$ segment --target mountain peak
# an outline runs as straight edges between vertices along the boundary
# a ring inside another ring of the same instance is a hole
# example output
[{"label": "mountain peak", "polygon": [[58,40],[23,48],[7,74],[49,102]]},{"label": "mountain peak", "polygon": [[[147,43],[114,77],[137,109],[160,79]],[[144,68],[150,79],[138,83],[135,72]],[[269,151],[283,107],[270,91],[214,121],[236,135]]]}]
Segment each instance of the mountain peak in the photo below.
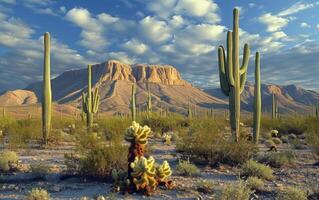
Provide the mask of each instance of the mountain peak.
[{"label": "mountain peak", "polygon": [[184,85],[191,86],[191,84],[186,82],[182,79],[180,73],[173,66],[169,65],[157,65],[137,64],[131,65],[122,63],[116,60],[110,60],[100,64],[93,65],[92,70],[93,70],[92,74],[100,81],[110,81],[123,80],[133,82],[147,82],[164,84],[169,85]]}]

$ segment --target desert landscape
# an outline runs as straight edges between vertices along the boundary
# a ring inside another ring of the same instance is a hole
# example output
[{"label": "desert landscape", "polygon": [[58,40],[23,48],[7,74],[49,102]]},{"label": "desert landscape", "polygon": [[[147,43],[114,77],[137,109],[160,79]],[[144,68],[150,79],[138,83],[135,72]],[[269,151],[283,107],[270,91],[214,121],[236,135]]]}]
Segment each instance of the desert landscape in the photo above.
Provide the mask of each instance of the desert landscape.
[{"label": "desert landscape", "polygon": [[[51,200],[162,199],[272,200],[319,200],[319,94],[316,89],[308,89],[295,83],[293,79],[288,84],[263,82],[267,65],[263,64],[268,54],[263,57],[264,50],[256,48],[242,40],[244,32],[239,25],[245,23],[239,14],[243,8],[234,7],[229,19],[229,29],[224,31],[223,44],[215,47],[217,61],[210,66],[217,68],[218,87],[201,87],[183,78],[180,67],[169,64],[148,64],[128,63],[117,58],[105,59],[97,64],[87,63],[87,67],[72,68],[56,73],[57,66],[51,63],[55,60],[56,40],[51,32],[45,32],[41,38],[41,60],[43,64],[40,79],[35,78],[23,87],[5,90],[0,94],[0,200]],[[176,12],[185,12],[189,7],[183,7],[182,11],[178,11],[178,6],[193,5],[189,0],[180,0],[176,5]],[[115,23],[114,18],[103,13],[96,18],[106,23]],[[89,21],[90,14],[85,11],[79,17],[78,25]],[[298,6],[305,10],[304,4],[298,3],[276,17],[282,17]],[[71,10],[67,20],[71,20],[75,11]],[[3,26],[10,30],[9,19]],[[3,7],[0,2],[0,21]],[[214,1],[199,0],[210,4]],[[190,13],[199,8],[191,7]],[[314,4],[306,4],[311,8],[318,4]],[[318,71],[313,71],[314,76],[318,76]],[[0,70],[3,63],[0,56]],[[60,7],[61,12],[67,10]]]}]

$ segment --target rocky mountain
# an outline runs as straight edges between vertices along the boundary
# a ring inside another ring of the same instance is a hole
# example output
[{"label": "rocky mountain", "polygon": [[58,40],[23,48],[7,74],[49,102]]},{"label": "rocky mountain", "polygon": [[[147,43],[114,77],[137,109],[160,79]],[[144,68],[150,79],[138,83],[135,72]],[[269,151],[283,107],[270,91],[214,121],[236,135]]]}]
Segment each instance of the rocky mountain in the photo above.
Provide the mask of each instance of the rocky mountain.
[{"label": "rocky mountain", "polygon": [[[92,66],[92,88],[99,88],[99,92],[101,97],[100,102],[100,109],[102,112],[121,113],[130,113],[131,86],[135,82],[137,86],[136,96],[137,100],[137,106],[141,109],[145,109],[147,97],[146,83],[149,82],[151,90],[153,110],[164,109],[168,109],[173,112],[185,113],[189,101],[193,107],[198,109],[205,108],[227,108],[227,101],[222,100],[215,97],[211,96],[182,79],[180,74],[173,66],[167,65],[145,65],[141,64],[131,65],[125,64],[115,60],[111,60],[103,63]],[[65,103],[81,107],[81,93],[87,91],[87,69],[79,69],[67,71],[52,80],[52,90],[53,100],[59,103]],[[28,86],[26,90],[34,92],[37,97],[41,97],[42,81]]]},{"label": "rocky mountain", "polygon": [[[296,111],[299,113],[312,113],[312,106],[314,103],[319,101],[319,93],[309,90],[304,89],[295,85],[280,86],[273,84],[261,84],[262,96],[262,107],[263,111],[271,112],[272,92],[276,95],[279,105],[279,112],[284,112],[282,113],[288,112],[292,113]],[[241,97],[242,101],[242,108],[249,111],[252,111],[252,107],[254,99],[254,85],[248,81]],[[215,88],[213,89],[205,89],[204,91],[211,95],[224,100],[228,100],[228,98],[223,94],[219,88]]]},{"label": "rocky mountain", "polygon": [[34,104],[38,102],[38,99],[34,92],[26,90],[17,90],[13,91],[8,91],[1,95],[0,98],[0,105],[12,106],[23,105]]}]

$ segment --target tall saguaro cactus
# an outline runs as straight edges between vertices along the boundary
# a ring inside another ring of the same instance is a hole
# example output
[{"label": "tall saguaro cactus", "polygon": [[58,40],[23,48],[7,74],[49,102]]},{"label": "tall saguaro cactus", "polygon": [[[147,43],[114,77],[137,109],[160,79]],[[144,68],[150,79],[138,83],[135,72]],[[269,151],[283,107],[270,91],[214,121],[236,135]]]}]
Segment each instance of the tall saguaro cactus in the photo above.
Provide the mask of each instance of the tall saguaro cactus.
[{"label": "tall saguaro cactus", "polygon": [[260,70],[260,57],[259,52],[256,52],[255,59],[255,76],[254,95],[254,106],[253,125],[253,139],[256,144],[258,144],[259,140],[260,127],[261,115],[261,103],[262,105],[261,98],[261,89]]},{"label": "tall saguaro cactus", "polygon": [[132,86],[131,102],[131,111],[132,121],[136,121],[136,87],[134,82]]},{"label": "tall saguaro cactus", "polygon": [[278,102],[275,94],[273,92],[272,94],[272,119],[277,119],[279,116],[278,106]]},{"label": "tall saguaro cactus", "polygon": [[248,44],[244,44],[244,49],[243,62],[240,68],[239,63],[239,12],[236,7],[233,11],[233,31],[227,31],[227,59],[225,54],[225,50],[223,46],[219,46],[218,50],[219,70],[220,83],[222,91],[225,95],[229,96],[229,101],[230,121],[232,132],[235,141],[238,141],[240,136],[239,128],[240,126],[240,96],[244,88],[246,80],[247,73],[247,69],[249,61],[250,50]]},{"label": "tall saguaro cactus", "polygon": [[92,128],[93,124],[93,114],[96,114],[98,110],[100,97],[98,93],[98,88],[95,88],[94,92],[92,92],[92,78],[91,65],[88,65],[88,87],[87,94],[83,93],[82,94],[82,103],[83,103],[82,107],[87,119],[87,126],[88,128]]},{"label": "tall saguaro cactus", "polygon": [[50,69],[50,35],[47,31],[44,35],[44,59],[43,80],[43,85],[42,106],[42,124],[43,140],[44,144],[47,144],[49,135],[50,135],[51,124],[52,100],[51,86]]},{"label": "tall saguaro cactus", "polygon": [[150,85],[148,81],[147,84],[147,90],[148,94],[147,101],[147,112],[149,115],[152,111],[152,103],[151,98]]}]

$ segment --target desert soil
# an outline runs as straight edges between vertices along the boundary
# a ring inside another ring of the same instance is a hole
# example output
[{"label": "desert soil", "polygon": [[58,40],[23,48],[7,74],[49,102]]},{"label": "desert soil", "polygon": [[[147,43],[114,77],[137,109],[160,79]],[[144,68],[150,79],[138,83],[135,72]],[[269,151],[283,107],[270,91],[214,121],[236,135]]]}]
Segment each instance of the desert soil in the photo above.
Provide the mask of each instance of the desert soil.
[{"label": "desert soil", "polygon": [[[155,194],[150,197],[146,197],[139,194],[128,195],[124,195],[112,192],[112,184],[94,180],[87,180],[77,177],[65,177],[61,180],[61,173],[66,167],[64,163],[64,154],[69,153],[74,151],[75,147],[71,144],[67,143],[58,148],[56,147],[43,150],[39,149],[18,149],[22,165],[27,166],[33,163],[43,162],[51,166],[52,173],[46,176],[45,180],[41,180],[35,181],[31,173],[25,172],[16,173],[0,177],[0,200],[22,199],[32,188],[39,187],[47,189],[50,193],[53,200],[77,200],[84,196],[92,198],[102,195],[111,199],[214,199],[227,184],[238,182],[239,169],[235,167],[231,167],[223,165],[217,168],[213,168],[205,166],[199,167],[202,174],[198,177],[185,177],[174,174],[171,178],[175,185],[174,189],[170,190],[159,189]],[[297,161],[295,165],[280,169],[275,169],[276,180],[272,181],[266,182],[266,192],[256,195],[256,199],[273,199],[277,191],[282,189],[288,185],[297,186],[309,191],[319,188],[319,167],[313,164],[319,159],[307,148],[302,150],[294,150],[297,154]],[[152,154],[157,161],[168,160],[173,170],[173,172],[181,155],[175,151],[175,144],[167,145],[156,139],[151,139],[149,143],[151,146]],[[209,180],[214,182],[213,191],[209,194],[205,194],[197,191],[198,182],[203,180]],[[287,144],[282,144],[278,151],[281,151],[290,148]],[[264,153],[267,149],[261,145],[260,147]]]}]

